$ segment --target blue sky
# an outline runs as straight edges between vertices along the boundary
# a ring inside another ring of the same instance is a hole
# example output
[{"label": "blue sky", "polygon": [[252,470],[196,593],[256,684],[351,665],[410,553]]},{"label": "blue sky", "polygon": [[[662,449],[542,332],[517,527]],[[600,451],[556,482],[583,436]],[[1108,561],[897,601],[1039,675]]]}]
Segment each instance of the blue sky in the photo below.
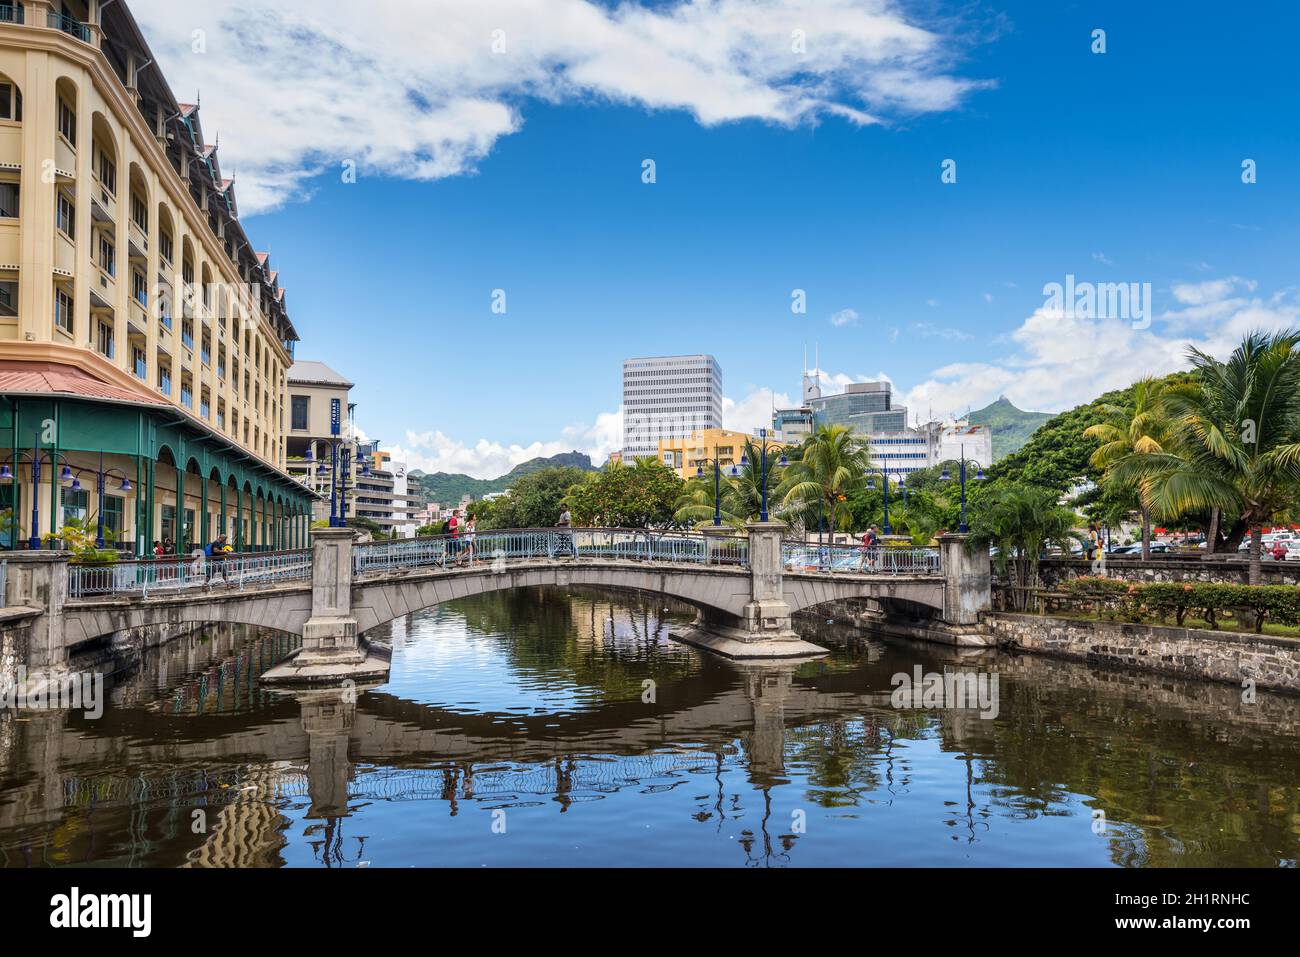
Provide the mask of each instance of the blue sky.
[{"label": "blue sky", "polygon": [[[451,27],[432,37],[415,30],[389,50],[364,30],[332,32],[328,3],[238,7],[295,23],[295,47],[250,59],[240,19],[143,0],[134,5],[180,100],[201,85],[205,131],[220,132],[223,168],[234,171],[253,245],[270,250],[301,337],[299,356],[324,361],[353,379],[360,424],[416,466],[495,475],[530,455],[577,447],[600,457],[616,446],[621,360],[631,355],[712,352],[722,364],[731,426],[759,426],[773,398],[797,395],[804,347],[818,344],[828,387],[884,373],[916,412],[955,413],[1005,394],[1022,407],[1057,411],[1146,374],[1177,368],[1188,341],[1222,352],[1248,328],[1296,323],[1300,96],[1291,44],[1300,16],[1282,3],[1225,12],[1220,4],[807,2],[774,0],[617,7],[553,0],[564,29],[520,15],[528,3],[425,3],[432,19],[464,26],[473,47],[500,23],[512,48],[530,47],[525,64],[504,56],[443,69],[428,64]],[[1151,283],[1154,319],[1149,328],[1045,312],[1043,287],[1072,273],[1079,281]],[[762,22],[780,39],[808,21],[804,71],[758,59],[735,66]],[[329,82],[357,78],[361,101],[345,104],[306,69],[323,50],[340,66]],[[635,38],[616,58],[587,59],[584,44],[614,46]],[[204,56],[188,55],[195,22],[207,30]],[[807,291],[807,314],[791,314],[791,290]],[[268,82],[281,91],[270,103],[247,92]],[[505,290],[507,314],[491,313],[492,290]],[[957,183],[940,182],[943,160],[956,160]],[[1242,183],[1242,160],[1256,160],[1257,183]],[[357,182],[341,182],[341,163],[357,160]],[[1106,53],[1090,52],[1095,28],[1106,30]],[[656,183],[641,182],[645,158],[655,160]],[[376,38],[391,13],[377,4]]]}]

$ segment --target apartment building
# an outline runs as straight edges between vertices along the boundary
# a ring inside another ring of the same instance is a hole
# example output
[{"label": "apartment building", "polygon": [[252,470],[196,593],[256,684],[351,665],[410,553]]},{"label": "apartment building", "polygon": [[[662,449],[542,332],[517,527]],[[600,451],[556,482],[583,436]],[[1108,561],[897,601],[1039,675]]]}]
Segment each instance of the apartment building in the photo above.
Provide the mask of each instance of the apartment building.
[{"label": "apartment building", "polygon": [[204,136],[198,104],[178,102],[124,0],[32,0],[0,5],[0,443],[0,508],[14,516],[0,545],[36,542],[74,517],[102,527],[106,543],[127,550],[146,551],[154,539],[173,539],[177,550],[225,529],[239,548],[273,548],[305,543],[313,496],[285,472],[284,396],[297,333],[288,316],[284,289],[267,255],[256,251],[240,222],[233,180],[223,175],[216,147]]},{"label": "apartment building", "polygon": [[660,440],[688,438],[695,430],[722,428],[722,399],[720,366],[712,355],[699,355],[630,358],[623,363],[623,438],[622,459],[628,461],[639,457],[656,455]]},{"label": "apartment building", "polygon": [[378,440],[359,445],[362,454],[372,463],[366,472],[356,477],[355,506],[357,516],[368,519],[379,525],[384,536],[413,537],[423,516],[423,496],[412,484],[408,484],[406,464],[392,461],[390,453],[380,450]]},{"label": "apartment building", "polygon": [[[762,439],[744,432],[722,429],[706,429],[697,431],[685,438],[664,439],[659,442],[658,451],[659,460],[666,466],[675,470],[685,480],[696,477],[701,468],[710,477],[713,473],[713,462],[718,462],[724,474],[733,466],[739,467],[748,442],[761,449]],[[785,443],[768,438],[767,448],[769,456],[778,457]]]},{"label": "apartment building", "polygon": [[356,515],[354,489],[356,478],[366,468],[365,461],[358,461],[354,403],[350,401],[352,382],[323,362],[300,360],[293,363],[287,374],[288,427],[286,431],[286,464],[288,473],[315,493],[313,521],[326,521],[333,513],[346,519]]}]

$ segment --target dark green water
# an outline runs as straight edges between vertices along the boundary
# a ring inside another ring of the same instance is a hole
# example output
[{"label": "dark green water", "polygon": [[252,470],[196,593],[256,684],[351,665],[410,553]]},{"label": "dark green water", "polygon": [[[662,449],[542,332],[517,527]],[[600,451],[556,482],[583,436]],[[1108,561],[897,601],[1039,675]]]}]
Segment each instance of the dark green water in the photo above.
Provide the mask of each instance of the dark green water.
[{"label": "dark green water", "polygon": [[[778,867],[834,865],[1295,866],[1300,844],[1300,700],[1266,695],[1246,705],[1235,688],[1102,671],[1071,663],[865,638],[848,640],[833,627],[812,629],[808,636],[836,649],[824,660],[793,666],[741,667],[669,641],[667,624],[687,618],[636,598],[521,591],[458,601],[394,624],[392,680],[358,695],[272,693],[256,679],[292,646],[284,636],[233,628],[180,639],[153,651],[116,678],[104,716],[42,712],[0,714],[0,862],[7,866],[320,866],[553,865]],[[998,675],[998,714],[991,719],[970,708],[894,708],[892,678],[917,667]]]}]

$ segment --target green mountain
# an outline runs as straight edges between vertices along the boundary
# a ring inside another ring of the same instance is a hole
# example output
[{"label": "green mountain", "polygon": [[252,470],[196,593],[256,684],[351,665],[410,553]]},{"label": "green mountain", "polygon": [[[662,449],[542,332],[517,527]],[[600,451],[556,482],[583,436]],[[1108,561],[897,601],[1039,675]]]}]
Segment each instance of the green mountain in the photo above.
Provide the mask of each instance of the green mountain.
[{"label": "green mountain", "polygon": [[983,409],[970,412],[967,417],[972,424],[987,425],[991,430],[993,457],[996,461],[1021,449],[1041,425],[1053,417],[1051,413],[1035,412],[1022,410],[1013,405],[1004,395]]},{"label": "green mountain", "polygon": [[444,505],[457,503],[465,493],[480,499],[485,494],[504,491],[519,477],[548,467],[569,466],[589,471],[597,471],[588,455],[577,451],[571,451],[548,457],[536,457],[514,467],[507,473],[494,479],[478,479],[462,473],[448,473],[444,472],[426,473],[419,470],[410,470],[408,478],[419,482],[425,502],[437,502]]}]

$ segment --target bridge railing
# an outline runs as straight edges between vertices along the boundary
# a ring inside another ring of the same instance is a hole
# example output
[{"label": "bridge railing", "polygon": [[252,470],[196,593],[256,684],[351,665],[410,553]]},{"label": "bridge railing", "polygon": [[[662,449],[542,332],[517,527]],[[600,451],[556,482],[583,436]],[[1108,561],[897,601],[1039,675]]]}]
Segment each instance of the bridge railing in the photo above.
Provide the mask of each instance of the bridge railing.
[{"label": "bridge railing", "polygon": [[748,539],[743,537],[711,537],[688,531],[665,531],[638,529],[552,528],[480,531],[473,536],[440,536],[365,544],[353,547],[354,574],[420,567],[450,567],[522,559],[600,558],[658,562],[744,566],[748,560]]},{"label": "bridge railing", "polygon": [[233,554],[219,561],[205,557],[151,559],[124,561],[107,564],[73,564],[69,566],[69,597],[74,599],[102,595],[138,593],[147,598],[152,593],[202,589],[206,587],[242,589],[251,586],[288,581],[310,580],[313,554],[309,548],[289,551]]},{"label": "bridge railing", "polygon": [[854,573],[862,574],[917,575],[938,575],[940,571],[940,557],[938,549],[922,548],[877,547],[871,550],[863,546],[838,546],[786,542],[782,548],[782,559],[786,572]]}]

